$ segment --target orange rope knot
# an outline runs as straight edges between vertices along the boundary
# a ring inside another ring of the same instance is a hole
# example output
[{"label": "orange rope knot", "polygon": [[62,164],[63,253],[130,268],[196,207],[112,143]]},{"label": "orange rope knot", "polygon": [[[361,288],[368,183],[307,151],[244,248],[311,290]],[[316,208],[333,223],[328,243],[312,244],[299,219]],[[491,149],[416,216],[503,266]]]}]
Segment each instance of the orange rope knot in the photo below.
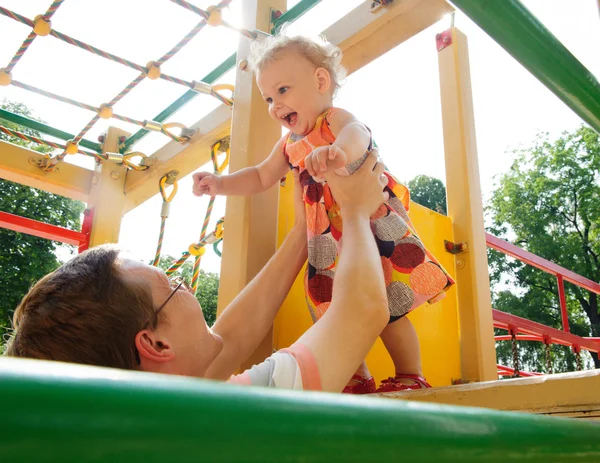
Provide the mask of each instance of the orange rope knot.
[{"label": "orange rope knot", "polygon": [[33,31],[39,36],[46,36],[50,34],[51,30],[51,24],[50,20],[47,21],[43,19],[43,15],[37,15],[34,19],[34,24]]},{"label": "orange rope knot", "polygon": [[160,67],[160,65],[157,65],[155,62],[151,61],[147,63],[146,68],[147,69],[146,74],[147,77],[152,80],[156,80],[160,78],[161,74]]},{"label": "orange rope knot", "polygon": [[98,114],[101,119],[109,119],[113,117],[113,110],[111,106],[107,104],[101,104],[99,108]]},{"label": "orange rope knot", "polygon": [[209,6],[206,11],[209,15],[208,19],[206,20],[207,24],[213,27],[214,27],[218,26],[222,24],[222,16],[221,9],[216,6],[212,5],[214,6]]},{"label": "orange rope knot", "polygon": [[66,142],[66,143],[64,152],[68,155],[70,155],[77,154],[79,150],[79,147],[78,143],[73,140],[70,140]]},{"label": "orange rope knot", "polygon": [[189,254],[196,257],[199,257],[205,254],[206,251],[204,247],[205,245],[206,244],[202,244],[198,243],[199,244],[191,244],[188,249]]},{"label": "orange rope knot", "polygon": [[12,74],[4,69],[3,67],[1,70],[0,68],[0,86],[9,86],[12,82]]}]

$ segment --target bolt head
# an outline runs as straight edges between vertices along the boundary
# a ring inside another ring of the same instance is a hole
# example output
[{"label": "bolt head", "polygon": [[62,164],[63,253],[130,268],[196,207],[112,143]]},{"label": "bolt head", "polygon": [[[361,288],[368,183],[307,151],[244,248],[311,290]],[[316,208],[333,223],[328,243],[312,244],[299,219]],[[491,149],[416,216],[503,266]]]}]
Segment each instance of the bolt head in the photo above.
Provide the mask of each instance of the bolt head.
[{"label": "bolt head", "polygon": [[248,67],[248,61],[244,59],[242,61],[241,59],[238,65],[238,68],[243,71],[245,71]]}]

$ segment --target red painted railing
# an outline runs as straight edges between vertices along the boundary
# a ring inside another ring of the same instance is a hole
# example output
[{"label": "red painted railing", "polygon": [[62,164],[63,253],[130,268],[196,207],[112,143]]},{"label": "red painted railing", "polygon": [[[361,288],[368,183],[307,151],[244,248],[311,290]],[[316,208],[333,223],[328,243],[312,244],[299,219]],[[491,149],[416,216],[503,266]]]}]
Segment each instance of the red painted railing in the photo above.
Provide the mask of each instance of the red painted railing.
[{"label": "red painted railing", "polygon": [[30,219],[0,211],[0,227],[27,234],[51,240],[78,246],[78,251],[82,252],[88,248],[93,218],[93,211],[87,208],[84,212],[84,219],[81,232],[76,231]]},{"label": "red painted railing", "polygon": [[[494,309],[493,313],[494,327],[507,330],[509,335],[495,336],[495,341],[505,341],[513,339],[527,341],[539,341],[548,344],[558,344],[571,347],[576,354],[582,349],[594,352],[600,352],[600,338],[594,338],[577,336],[570,333],[564,286],[564,281],[567,281],[593,293],[600,294],[600,284],[579,275],[571,271],[490,234],[486,232],[486,242],[489,247],[557,277],[558,291],[563,329],[559,330],[545,325]],[[513,369],[499,365],[499,374],[503,375]]]}]

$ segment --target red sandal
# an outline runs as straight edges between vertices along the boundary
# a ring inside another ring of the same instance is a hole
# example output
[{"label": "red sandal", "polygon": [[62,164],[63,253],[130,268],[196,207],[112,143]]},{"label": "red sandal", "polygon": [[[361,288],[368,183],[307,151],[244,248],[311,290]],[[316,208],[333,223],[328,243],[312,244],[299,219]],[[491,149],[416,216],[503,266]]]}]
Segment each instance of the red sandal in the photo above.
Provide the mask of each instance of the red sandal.
[{"label": "red sandal", "polygon": [[[407,374],[398,374],[394,377],[390,377],[386,380],[382,380],[381,384],[376,391],[377,393],[390,392],[397,392],[409,390],[415,390],[433,387],[427,382],[425,378],[417,375]],[[414,384],[407,385],[401,381],[405,379],[413,380]]]},{"label": "red sandal", "polygon": [[372,376],[367,378],[356,374],[352,378],[353,382],[354,380],[356,384],[348,385],[343,389],[342,393],[351,394],[368,394],[376,392],[376,384],[374,379]]}]

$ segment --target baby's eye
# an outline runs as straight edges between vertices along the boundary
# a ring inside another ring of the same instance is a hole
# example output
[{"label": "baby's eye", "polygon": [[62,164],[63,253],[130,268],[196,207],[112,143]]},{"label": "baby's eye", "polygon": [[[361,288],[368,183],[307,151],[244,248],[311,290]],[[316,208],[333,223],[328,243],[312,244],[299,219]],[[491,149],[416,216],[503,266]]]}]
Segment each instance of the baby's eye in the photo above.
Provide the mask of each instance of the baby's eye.
[{"label": "baby's eye", "polygon": [[271,104],[273,100],[271,99],[273,98],[266,98],[265,101],[269,104]]},{"label": "baby's eye", "polygon": [[279,87],[279,92],[280,94],[284,94],[288,89],[288,87],[281,87],[280,89]]}]

